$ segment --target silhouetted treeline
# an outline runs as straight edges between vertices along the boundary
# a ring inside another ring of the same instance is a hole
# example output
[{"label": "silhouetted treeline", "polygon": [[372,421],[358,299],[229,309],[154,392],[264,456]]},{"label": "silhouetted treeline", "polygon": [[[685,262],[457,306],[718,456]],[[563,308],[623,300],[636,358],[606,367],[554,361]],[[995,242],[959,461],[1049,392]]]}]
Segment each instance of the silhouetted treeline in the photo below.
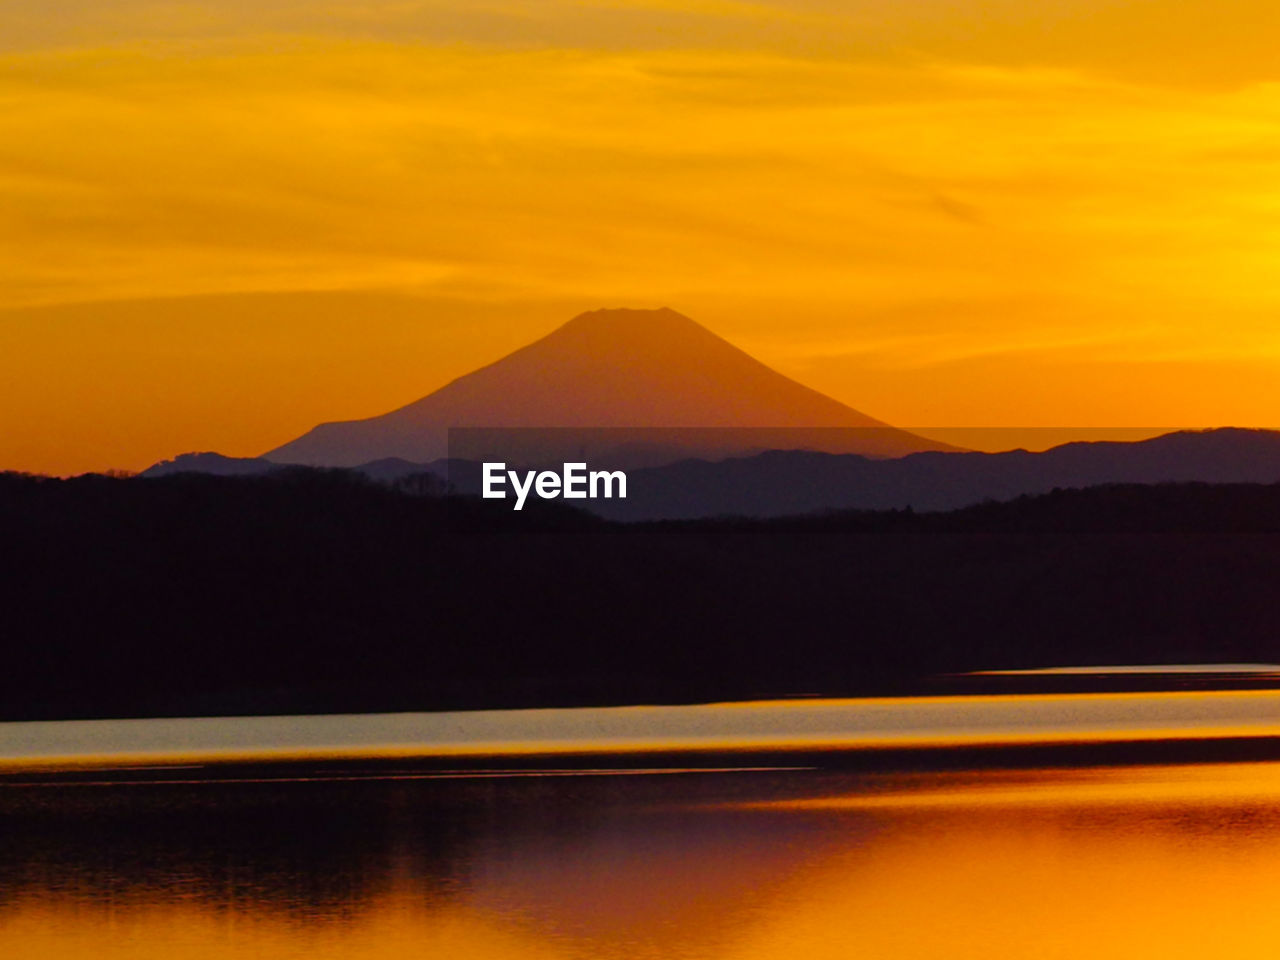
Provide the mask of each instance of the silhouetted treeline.
[{"label": "silhouetted treeline", "polygon": [[1108,534],[1131,533],[1280,533],[1280,485],[1195,483],[1101,485],[1084,489],[1057,489],[1041,495],[1025,495],[1003,502],[991,501],[949,511],[919,513],[908,509],[827,512],[780,518],[726,518],[709,521],[652,521],[642,526],[657,530],[727,530],[776,532],[881,533],[1091,533]]},{"label": "silhouetted treeline", "polygon": [[387,710],[683,700],[806,693],[845,694],[904,690],[930,673],[1067,664],[1280,661],[1280,486],[1189,485],[1105,487],[978,506],[946,514],[858,513],[769,521],[708,521],[622,526],[542,503],[515,515],[506,503],[440,497],[432,484],[394,489],[342,472],[298,469],[260,477],[48,478],[0,475],[0,711],[5,719],[66,717]]}]

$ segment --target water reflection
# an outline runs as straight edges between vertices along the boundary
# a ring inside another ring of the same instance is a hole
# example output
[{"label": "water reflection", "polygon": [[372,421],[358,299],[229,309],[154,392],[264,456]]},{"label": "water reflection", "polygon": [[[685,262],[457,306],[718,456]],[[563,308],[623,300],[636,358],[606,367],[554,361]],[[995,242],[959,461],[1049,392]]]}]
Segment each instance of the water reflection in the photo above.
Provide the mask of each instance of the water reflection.
[{"label": "water reflection", "polygon": [[0,791],[0,954],[6,957],[201,960],[205,958],[577,958],[1004,957],[1264,956],[1280,934],[1273,903],[1280,890],[1280,763],[888,776],[806,772],[463,781],[10,787]]}]

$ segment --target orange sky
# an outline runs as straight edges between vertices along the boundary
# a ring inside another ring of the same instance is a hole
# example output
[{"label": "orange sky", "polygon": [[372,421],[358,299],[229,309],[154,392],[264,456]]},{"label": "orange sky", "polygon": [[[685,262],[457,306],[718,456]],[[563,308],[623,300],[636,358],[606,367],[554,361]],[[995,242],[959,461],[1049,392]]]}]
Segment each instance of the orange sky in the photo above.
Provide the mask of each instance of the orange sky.
[{"label": "orange sky", "polygon": [[787,0],[492,0],[191,0],[0,0],[0,467],[62,473],[146,464],[194,448],[253,456],[323,421],[371,415],[408,402],[591,307],[672,305],[781,370],[875,416],[903,426],[1280,426],[1280,59],[1280,8],[1264,0]]}]

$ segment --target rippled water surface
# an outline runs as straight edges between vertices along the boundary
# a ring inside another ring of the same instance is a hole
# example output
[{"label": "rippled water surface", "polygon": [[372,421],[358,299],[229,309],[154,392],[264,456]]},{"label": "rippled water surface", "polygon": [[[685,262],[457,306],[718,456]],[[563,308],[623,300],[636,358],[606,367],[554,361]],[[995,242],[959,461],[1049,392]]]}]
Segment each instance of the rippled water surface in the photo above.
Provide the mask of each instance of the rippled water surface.
[{"label": "rippled water surface", "polygon": [[1270,762],[908,773],[805,770],[507,775],[397,779],[393,770],[371,779],[310,779],[296,766],[289,781],[35,785],[40,779],[0,786],[0,956],[7,958],[220,958],[447,958],[560,958],[1271,957],[1280,934],[1280,764]]}]

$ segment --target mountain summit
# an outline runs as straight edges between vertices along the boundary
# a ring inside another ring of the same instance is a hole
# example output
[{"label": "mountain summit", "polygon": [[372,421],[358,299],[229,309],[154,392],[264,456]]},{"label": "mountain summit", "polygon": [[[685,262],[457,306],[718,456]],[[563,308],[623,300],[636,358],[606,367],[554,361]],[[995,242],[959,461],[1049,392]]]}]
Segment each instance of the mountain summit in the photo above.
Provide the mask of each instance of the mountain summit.
[{"label": "mountain summit", "polygon": [[[271,461],[349,467],[388,456],[426,463],[447,455],[448,428],[721,428],[715,451],[723,455],[773,447],[890,456],[944,447],[896,429],[780,374],[682,314],[664,307],[656,310],[606,309],[581,314],[542,338],[395,411],[363,420],[326,423],[265,455]],[[666,437],[665,447],[690,455],[707,454],[676,436],[678,429]]]}]

